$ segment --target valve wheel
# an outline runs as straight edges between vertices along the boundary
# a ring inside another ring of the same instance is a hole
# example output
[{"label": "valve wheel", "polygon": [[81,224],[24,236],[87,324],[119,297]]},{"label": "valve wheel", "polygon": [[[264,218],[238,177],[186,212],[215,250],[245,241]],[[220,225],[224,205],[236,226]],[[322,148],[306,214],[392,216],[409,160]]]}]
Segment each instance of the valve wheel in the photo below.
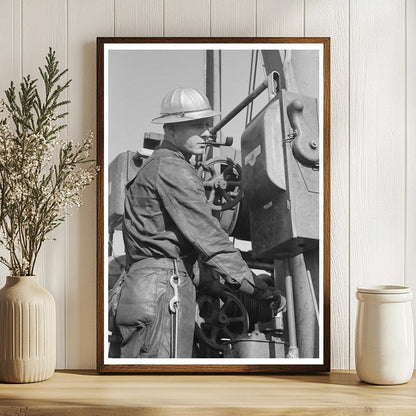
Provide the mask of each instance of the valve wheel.
[{"label": "valve wheel", "polygon": [[221,158],[213,158],[200,166],[197,171],[203,182],[208,203],[210,204],[212,210],[217,211],[222,211],[230,209],[236,205],[241,200],[242,194],[242,186],[241,182],[242,174],[241,167],[230,158],[225,159]]},{"label": "valve wheel", "polygon": [[234,294],[227,292],[223,292],[219,298],[206,295],[200,296],[197,300],[199,315],[197,311],[195,328],[197,337],[201,342],[213,349],[218,351],[222,351],[226,349],[226,344],[236,339],[236,337],[247,333],[249,320],[248,314],[242,302]]}]

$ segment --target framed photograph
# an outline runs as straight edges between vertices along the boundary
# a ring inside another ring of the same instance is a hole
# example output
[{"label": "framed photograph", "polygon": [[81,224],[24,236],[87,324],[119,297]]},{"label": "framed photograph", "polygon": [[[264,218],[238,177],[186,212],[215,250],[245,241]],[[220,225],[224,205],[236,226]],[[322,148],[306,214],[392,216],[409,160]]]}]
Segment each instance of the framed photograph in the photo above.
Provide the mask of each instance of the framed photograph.
[{"label": "framed photograph", "polygon": [[102,373],[272,373],[330,371],[330,38],[97,38],[97,159],[101,168],[98,179],[97,246],[97,370]]}]

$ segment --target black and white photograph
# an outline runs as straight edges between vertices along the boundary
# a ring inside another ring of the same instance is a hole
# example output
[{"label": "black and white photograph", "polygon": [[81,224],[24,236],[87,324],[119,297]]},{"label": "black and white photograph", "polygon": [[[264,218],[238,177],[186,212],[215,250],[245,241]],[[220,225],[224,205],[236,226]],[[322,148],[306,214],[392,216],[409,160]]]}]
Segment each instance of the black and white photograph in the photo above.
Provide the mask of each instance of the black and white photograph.
[{"label": "black and white photograph", "polygon": [[329,369],[329,98],[329,71],[324,63],[329,60],[329,43],[322,39],[308,39],[206,40],[122,38],[98,38],[97,58],[98,64],[97,124],[100,167],[98,217],[98,269],[97,313],[99,372],[153,372],[228,372],[315,371]]}]

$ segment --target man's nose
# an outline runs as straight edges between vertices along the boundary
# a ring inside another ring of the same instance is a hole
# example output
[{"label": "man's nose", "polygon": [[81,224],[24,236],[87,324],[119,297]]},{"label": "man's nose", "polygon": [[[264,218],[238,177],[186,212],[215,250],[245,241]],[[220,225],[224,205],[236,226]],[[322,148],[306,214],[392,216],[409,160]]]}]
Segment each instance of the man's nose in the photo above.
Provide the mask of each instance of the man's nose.
[{"label": "man's nose", "polygon": [[207,129],[199,136],[202,138],[206,140],[208,140],[209,139],[211,135],[208,129]]}]

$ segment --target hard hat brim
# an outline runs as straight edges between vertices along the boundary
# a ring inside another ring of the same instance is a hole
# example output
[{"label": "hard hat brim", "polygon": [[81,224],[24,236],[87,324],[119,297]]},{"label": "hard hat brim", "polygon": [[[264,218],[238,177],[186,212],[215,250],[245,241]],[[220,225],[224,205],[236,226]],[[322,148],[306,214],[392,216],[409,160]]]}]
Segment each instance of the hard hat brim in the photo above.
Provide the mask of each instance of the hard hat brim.
[{"label": "hard hat brim", "polygon": [[221,114],[220,112],[216,112],[212,110],[204,110],[200,111],[196,111],[174,114],[169,114],[163,115],[154,119],[152,119],[152,123],[157,124],[173,123],[177,123],[196,120],[200,119],[213,117],[217,116]]}]

